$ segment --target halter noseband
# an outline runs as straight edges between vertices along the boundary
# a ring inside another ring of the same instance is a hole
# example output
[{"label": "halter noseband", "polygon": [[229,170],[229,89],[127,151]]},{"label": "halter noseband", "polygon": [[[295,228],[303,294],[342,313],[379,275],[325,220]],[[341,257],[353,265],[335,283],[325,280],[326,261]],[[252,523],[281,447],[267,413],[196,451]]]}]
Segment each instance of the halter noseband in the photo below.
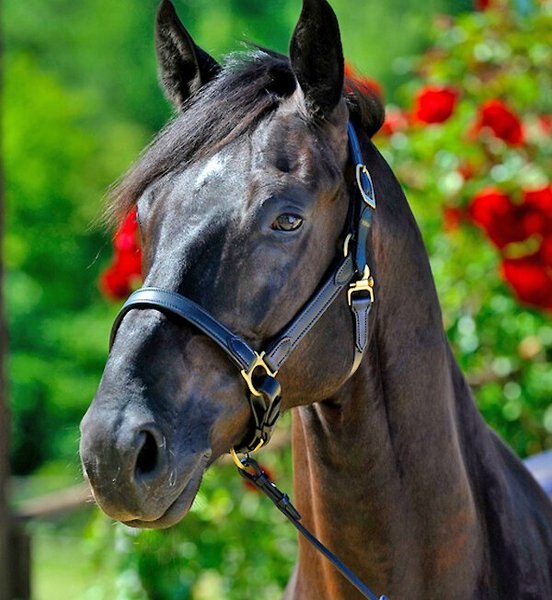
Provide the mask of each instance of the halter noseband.
[{"label": "halter noseband", "polygon": [[275,337],[262,352],[257,352],[243,339],[228,329],[199,305],[176,292],[154,287],[145,287],[134,292],[127,300],[116,317],[111,332],[110,349],[114,342],[117,331],[125,315],[133,309],[154,309],[175,315],[195,326],[223,349],[239,370],[247,386],[252,418],[250,433],[237,451],[246,452],[258,449],[268,443],[280,414],[281,398],[281,388],[276,378],[278,371],[295,348],[344,289],[348,286],[347,297],[354,319],[355,342],[353,363],[350,376],[358,369],[368,342],[368,318],[374,299],[374,283],[366,257],[367,240],[376,206],[374,187],[369,173],[364,163],[357,135],[353,125],[349,121],[348,132],[350,157],[356,169],[356,183],[360,198],[353,198],[343,254],[337,265],[299,312],[280,334]]}]

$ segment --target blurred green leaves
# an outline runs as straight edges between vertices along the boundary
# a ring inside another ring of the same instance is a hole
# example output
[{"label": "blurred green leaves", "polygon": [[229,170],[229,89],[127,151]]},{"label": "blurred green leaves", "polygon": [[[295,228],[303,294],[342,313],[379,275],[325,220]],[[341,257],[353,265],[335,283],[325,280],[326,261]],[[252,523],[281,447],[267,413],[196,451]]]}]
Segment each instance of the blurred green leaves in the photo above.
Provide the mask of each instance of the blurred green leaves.
[{"label": "blurred green leaves", "polygon": [[108,119],[99,124],[94,92],[89,88],[71,88],[66,85],[61,76],[42,69],[34,52],[17,48],[9,48],[5,59],[4,120],[4,147],[7,205],[5,247],[7,273],[5,285],[10,327],[10,380],[13,411],[13,468],[16,473],[28,473],[48,459],[64,456],[76,465],[77,424],[95,390],[104,359],[109,318],[113,310],[102,302],[97,292],[96,281],[101,262],[109,259],[110,247],[106,234],[92,224],[97,217],[103,190],[126,166],[147,137],[142,126],[129,122],[118,122],[112,129]]}]

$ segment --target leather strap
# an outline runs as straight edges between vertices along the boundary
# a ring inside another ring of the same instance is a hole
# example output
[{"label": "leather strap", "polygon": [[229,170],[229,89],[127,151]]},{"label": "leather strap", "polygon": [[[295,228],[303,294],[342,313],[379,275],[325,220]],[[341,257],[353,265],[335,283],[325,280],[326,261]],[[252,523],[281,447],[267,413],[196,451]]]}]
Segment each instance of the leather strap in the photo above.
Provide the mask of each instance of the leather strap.
[{"label": "leather strap", "polygon": [[312,328],[346,286],[350,283],[354,275],[353,260],[351,254],[342,261],[338,267],[301,310],[288,326],[269,345],[264,355],[265,363],[274,371],[278,371],[291,353],[299,343]]},{"label": "leather strap", "polygon": [[358,273],[362,275],[367,264],[366,250],[367,246],[368,237],[371,227],[373,210],[370,206],[366,206],[361,210],[358,222],[358,230],[355,248],[355,265]]},{"label": "leather strap", "polygon": [[349,302],[354,319],[355,339],[353,364],[350,375],[354,374],[359,367],[368,341],[368,333],[369,317],[374,299],[373,288],[374,284],[367,261],[366,250],[374,212],[376,208],[376,199],[374,186],[369,172],[364,163],[359,141],[354,127],[350,121],[348,125],[349,145],[351,159],[356,168],[356,181],[361,197],[361,202],[358,206],[357,230],[354,241],[355,245],[354,260],[356,271],[364,285],[359,285],[355,291],[349,293]]},{"label": "leather strap", "polygon": [[[155,287],[146,287],[135,291],[127,300],[116,317],[111,331],[110,348],[113,344],[119,327],[125,315],[132,309],[157,309],[167,313],[171,313],[193,324],[220,346],[241,370],[250,370],[258,355],[245,340],[233,333],[195,302],[175,292]],[[335,299],[351,281],[354,274],[353,259],[350,254],[342,261],[337,269],[299,312],[295,319],[271,342],[263,357],[265,362],[272,371],[277,372],[297,345],[316,323]]]},{"label": "leather strap", "polygon": [[166,313],[173,314],[193,324],[220,346],[238,367],[243,370],[248,370],[253,366],[258,354],[240,337],[233,333],[200,306],[191,300],[175,292],[155,287],[145,287],[134,292],[127,300],[116,317],[111,331],[110,342],[110,349],[113,344],[119,327],[125,315],[132,309],[156,309]]},{"label": "leather strap", "polygon": [[360,366],[364,352],[367,346],[369,327],[369,316],[373,303],[370,297],[361,297],[357,298],[353,298],[351,302],[351,309],[353,314],[355,325],[355,333],[354,356],[353,363],[350,374],[351,377]]}]

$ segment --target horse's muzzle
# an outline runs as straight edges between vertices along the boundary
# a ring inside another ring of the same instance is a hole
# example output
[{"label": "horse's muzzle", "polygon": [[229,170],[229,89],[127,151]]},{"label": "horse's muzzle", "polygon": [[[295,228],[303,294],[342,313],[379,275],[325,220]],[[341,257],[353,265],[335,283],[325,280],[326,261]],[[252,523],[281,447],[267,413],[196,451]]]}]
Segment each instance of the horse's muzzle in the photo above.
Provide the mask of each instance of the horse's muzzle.
[{"label": "horse's muzzle", "polygon": [[122,415],[110,411],[103,415],[96,414],[93,405],[82,420],[80,454],[84,472],[89,482],[95,499],[102,510],[114,519],[131,526],[157,528],[171,526],[180,520],[188,511],[194,499],[211,452],[185,452],[178,456],[168,451],[169,445],[165,436],[158,425],[146,415]]}]

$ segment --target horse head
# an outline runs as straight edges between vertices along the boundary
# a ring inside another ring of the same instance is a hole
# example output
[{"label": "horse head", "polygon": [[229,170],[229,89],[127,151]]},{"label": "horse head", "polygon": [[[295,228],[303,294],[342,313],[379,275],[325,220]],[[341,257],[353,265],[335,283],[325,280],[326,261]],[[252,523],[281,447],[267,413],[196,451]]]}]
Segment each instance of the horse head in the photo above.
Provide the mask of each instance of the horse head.
[{"label": "horse head", "polygon": [[[156,24],[156,43],[162,84],[177,113],[114,192],[110,211],[120,217],[136,206],[142,240],[145,286],[165,289],[190,299],[257,350],[281,331],[308,300],[342,251],[354,172],[349,160],[347,126],[352,113],[368,136],[380,126],[383,112],[375,98],[345,96],[343,55],[337,19],[326,0],[306,0],[290,44],[290,59],[260,48],[230,59],[223,68],[195,43],[178,18],[171,2],[162,1]],[[81,458],[98,505],[113,518],[138,527],[168,527],[182,518],[190,508],[206,468],[230,449],[241,444],[247,433],[251,416],[243,378],[217,345],[194,326],[156,309],[128,311],[119,325],[98,391],[81,425]],[[285,409],[331,397],[349,377],[353,355],[351,313],[343,292],[298,345],[278,374]]]}]

